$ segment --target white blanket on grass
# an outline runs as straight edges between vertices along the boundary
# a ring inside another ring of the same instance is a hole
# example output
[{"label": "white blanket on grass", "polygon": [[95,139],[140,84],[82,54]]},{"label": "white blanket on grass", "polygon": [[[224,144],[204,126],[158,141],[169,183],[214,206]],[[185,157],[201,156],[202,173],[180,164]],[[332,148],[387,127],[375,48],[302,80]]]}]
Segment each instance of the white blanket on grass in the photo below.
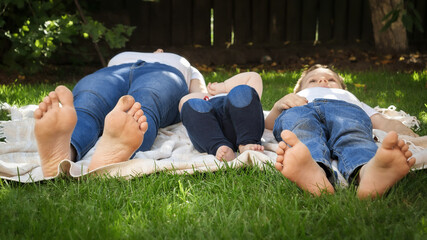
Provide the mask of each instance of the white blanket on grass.
[{"label": "white blanket on grass", "polygon": [[[271,131],[267,130],[263,133],[262,143],[265,148],[263,153],[255,151],[247,151],[237,156],[234,160],[227,163],[219,161],[212,155],[201,153],[194,149],[182,124],[180,123],[160,129],[151,151],[137,152],[132,160],[102,167],[93,171],[100,174],[130,178],[162,171],[166,171],[180,174],[185,173],[191,174],[195,172],[215,171],[224,167],[231,167],[236,168],[248,165],[271,169],[274,164],[276,156],[275,151],[278,144]],[[0,109],[10,111],[11,121],[0,121],[0,139],[4,138],[7,142],[0,142],[0,178],[25,183],[46,180],[43,176],[33,131],[34,125],[33,112],[38,106],[30,105],[19,108],[3,104]],[[58,168],[61,172],[65,172],[74,177],[79,177],[88,174],[87,169],[96,144],[82,160],[76,163],[66,159],[61,162]],[[427,167],[427,146],[420,147],[410,143],[410,147],[417,158],[417,162],[413,169],[421,169]],[[384,132],[374,130],[379,142],[385,136]],[[338,173],[340,185],[347,186],[345,180]],[[414,117],[406,116],[403,120],[409,121],[414,126]],[[423,137],[420,145],[427,144],[427,137]]]}]

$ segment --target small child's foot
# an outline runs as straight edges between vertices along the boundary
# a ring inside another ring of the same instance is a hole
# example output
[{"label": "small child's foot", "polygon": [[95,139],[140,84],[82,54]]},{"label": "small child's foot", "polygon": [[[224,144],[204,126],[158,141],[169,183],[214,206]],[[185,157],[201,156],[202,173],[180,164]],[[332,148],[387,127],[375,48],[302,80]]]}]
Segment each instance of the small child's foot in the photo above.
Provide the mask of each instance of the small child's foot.
[{"label": "small child's foot", "polygon": [[334,189],[332,185],[328,180],[325,171],[314,161],[308,148],[298,138],[295,134],[285,129],[281,134],[283,141],[280,142],[276,151],[277,155],[275,166],[284,176],[304,190],[318,196],[325,192],[328,193],[334,193]]},{"label": "small child's foot", "polygon": [[132,96],[127,95],[120,98],[116,106],[105,118],[104,131],[96,148],[88,169],[90,171],[106,165],[122,162],[130,159],[132,155],[139,147],[143,141],[144,135],[148,128],[148,124],[141,108],[140,103],[136,102]]},{"label": "small child's foot", "polygon": [[44,177],[52,177],[57,175],[59,162],[65,159],[70,159],[70,144],[71,136],[77,121],[77,117],[75,109],[74,109],[72,92],[64,86],[58,86],[55,90],[49,93],[39,105],[39,108],[34,111],[35,125],[34,132],[38,147],[38,151],[41,161],[41,165]]},{"label": "small child's foot", "polygon": [[407,159],[413,155],[407,144],[405,144],[403,140],[398,140],[398,136],[396,132],[389,132],[385,138],[382,144],[378,149],[376,155],[366,164],[361,169],[359,175],[360,180],[357,194],[360,199],[369,198],[369,197],[374,198],[378,196],[382,196],[385,192],[397,182],[409,173],[410,169],[415,164],[415,158]]},{"label": "small child's foot", "polygon": [[245,145],[239,145],[239,152],[242,153],[248,150],[250,150],[262,152],[264,151],[264,146],[263,146],[259,144],[247,144]]},{"label": "small child's foot", "polygon": [[225,145],[222,146],[217,149],[216,156],[216,158],[220,161],[230,161],[236,158],[234,151],[229,147]]}]

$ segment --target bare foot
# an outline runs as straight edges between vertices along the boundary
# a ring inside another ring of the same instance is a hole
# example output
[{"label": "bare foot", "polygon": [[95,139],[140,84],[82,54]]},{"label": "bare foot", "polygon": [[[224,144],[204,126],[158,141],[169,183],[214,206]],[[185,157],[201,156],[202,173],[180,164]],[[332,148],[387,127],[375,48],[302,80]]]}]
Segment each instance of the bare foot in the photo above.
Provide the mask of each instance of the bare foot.
[{"label": "bare foot", "polygon": [[[44,177],[52,177],[57,175],[59,162],[65,159],[70,159],[71,153],[70,142],[71,136],[77,121],[77,116],[74,108],[72,92],[64,86],[58,86],[55,90],[49,93],[39,105],[39,108],[34,111],[35,125],[34,131],[37,142],[38,152],[41,160],[41,164]],[[61,103],[62,107],[58,104]]]},{"label": "bare foot", "polygon": [[385,192],[397,182],[409,173],[410,169],[415,164],[415,158],[407,159],[413,155],[407,144],[405,144],[403,140],[398,140],[398,136],[396,132],[389,132],[386,137],[385,137],[381,146],[377,151],[376,156],[361,168],[359,176],[360,181],[357,194],[360,199],[369,198],[369,197],[374,198],[378,196],[382,196]]},{"label": "bare foot", "polygon": [[136,102],[132,96],[127,95],[120,98],[114,109],[106,116],[103,133],[96,148],[88,169],[90,171],[106,165],[122,162],[130,159],[132,155],[139,147],[143,141],[144,135],[148,128],[148,124],[141,108],[140,103]]},{"label": "bare foot", "polygon": [[[325,192],[330,193],[334,193],[334,189],[332,185],[328,180],[325,172],[313,159],[309,150],[306,145],[299,141],[296,135],[289,130],[282,131],[281,136],[284,141],[281,141],[276,151],[277,157],[275,166],[286,178],[295,183],[301,188],[317,196],[318,196]],[[289,147],[286,143],[290,145]]]},{"label": "bare foot", "polygon": [[239,145],[239,152],[242,153],[248,150],[252,150],[262,152],[264,151],[264,146],[263,146],[259,144],[248,144],[246,145]]},{"label": "bare foot", "polygon": [[229,147],[224,145],[220,147],[217,150],[216,154],[216,158],[221,161],[230,161],[236,158],[234,151]]}]

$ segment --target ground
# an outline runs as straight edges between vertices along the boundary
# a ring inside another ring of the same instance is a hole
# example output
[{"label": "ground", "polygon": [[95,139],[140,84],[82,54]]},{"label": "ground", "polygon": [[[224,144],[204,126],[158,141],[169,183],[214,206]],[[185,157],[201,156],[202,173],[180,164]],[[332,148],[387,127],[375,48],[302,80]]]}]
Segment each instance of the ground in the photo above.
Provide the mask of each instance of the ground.
[{"label": "ground", "polygon": [[[399,72],[403,72],[422,71],[427,69],[427,51],[417,51],[411,50],[403,54],[382,54],[377,52],[373,49],[359,46],[347,46],[343,47],[337,46],[330,47],[324,46],[296,46],[286,45],[281,48],[268,48],[270,47],[259,48],[251,46],[223,48],[200,47],[196,46],[180,48],[176,47],[172,47],[165,49],[165,51],[174,52],[186,57],[191,63],[202,71],[214,71],[218,67],[229,69],[238,67],[242,69],[246,69],[256,71],[260,71],[264,69],[281,71],[294,70],[298,70],[308,65],[318,63],[331,65],[340,70],[360,71],[381,70],[387,70]],[[42,72],[32,75],[26,75],[4,71],[0,71],[0,84],[9,84],[13,82],[24,83],[48,83],[77,81],[82,77],[102,67],[97,61],[86,65],[77,67],[69,65],[57,65],[51,64],[47,65]],[[151,47],[149,48],[133,49],[137,51],[152,51],[156,48]]]}]

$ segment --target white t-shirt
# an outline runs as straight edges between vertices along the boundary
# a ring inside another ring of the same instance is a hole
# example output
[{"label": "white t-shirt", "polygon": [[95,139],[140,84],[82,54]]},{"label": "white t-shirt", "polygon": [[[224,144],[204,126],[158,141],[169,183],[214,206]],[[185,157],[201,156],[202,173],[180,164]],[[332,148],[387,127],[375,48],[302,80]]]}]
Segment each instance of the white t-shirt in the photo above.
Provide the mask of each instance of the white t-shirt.
[{"label": "white t-shirt", "polygon": [[156,53],[134,52],[123,52],[116,55],[109,61],[108,66],[112,66],[117,65],[128,63],[133,63],[139,60],[152,63],[158,62],[159,63],[171,66],[179,70],[183,75],[189,88],[191,79],[199,79],[205,83],[203,75],[195,68],[191,66],[189,62],[185,58],[173,53]]},{"label": "white t-shirt", "polygon": [[360,101],[359,100],[358,98],[348,91],[346,90],[334,88],[315,87],[313,88],[308,88],[304,89],[297,93],[297,95],[304,97],[309,101],[307,102],[311,102],[315,99],[319,98],[339,100],[354,104],[362,108],[367,114],[370,117],[378,112],[364,103]]}]

